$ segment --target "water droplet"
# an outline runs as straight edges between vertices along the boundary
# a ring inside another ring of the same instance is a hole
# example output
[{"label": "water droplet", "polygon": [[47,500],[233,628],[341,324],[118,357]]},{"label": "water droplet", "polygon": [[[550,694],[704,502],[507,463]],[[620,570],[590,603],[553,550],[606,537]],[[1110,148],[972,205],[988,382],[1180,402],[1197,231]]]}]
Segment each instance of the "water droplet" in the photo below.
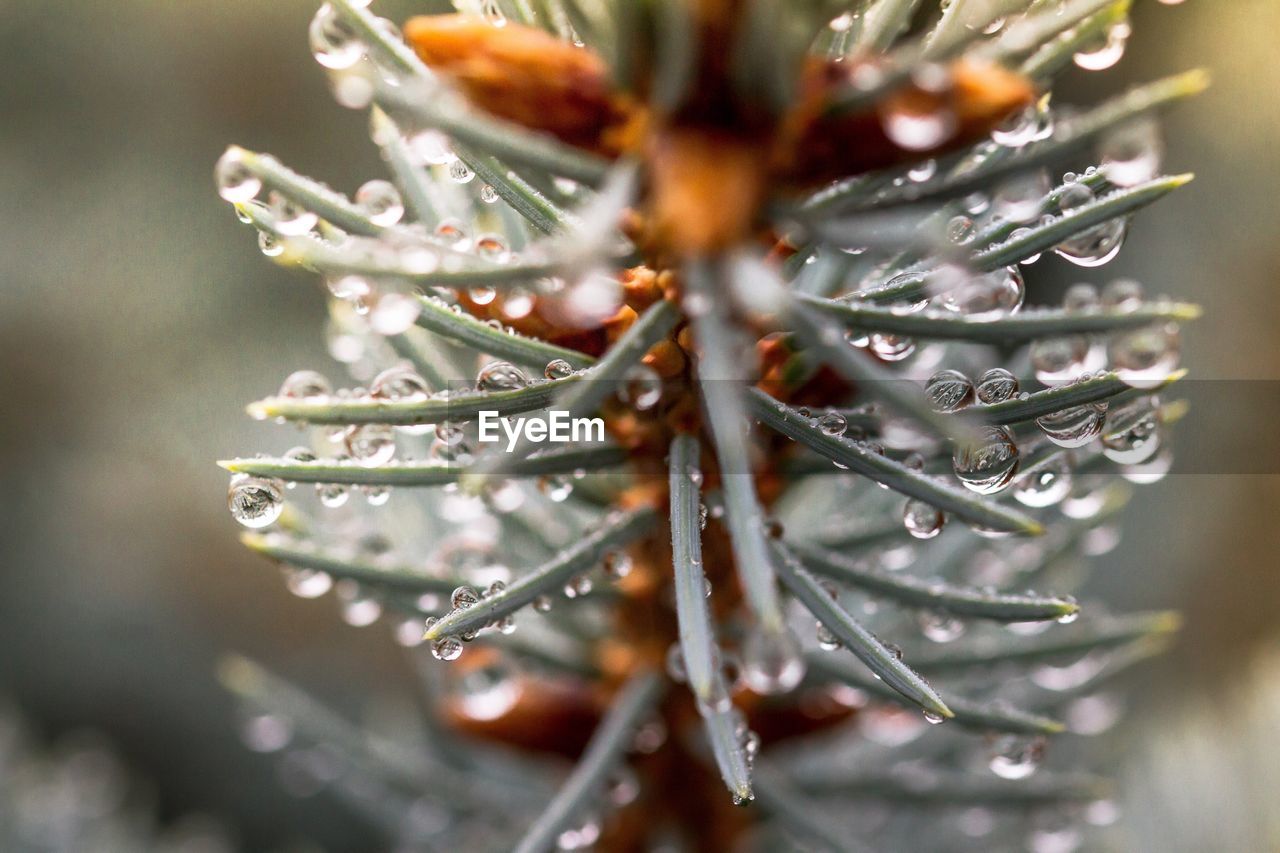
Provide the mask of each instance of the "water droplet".
[{"label": "water droplet", "polygon": [[829,411],[818,417],[818,427],[825,434],[831,436],[843,436],[846,432],[848,425],[847,418],[839,412]]},{"label": "water droplet", "polygon": [[457,183],[462,184],[468,183],[474,179],[475,174],[461,159],[453,159],[448,166],[448,175],[450,179]]},{"label": "water droplet", "polygon": [[457,659],[461,656],[463,649],[463,644],[461,640],[456,637],[443,637],[433,642],[431,648],[432,655],[437,659],[443,661],[452,661]]},{"label": "water droplet", "polygon": [[687,679],[687,671],[683,654],[679,643],[672,643],[668,648],[665,660],[665,668],[669,676],[678,683],[685,683]]},{"label": "water droplet", "polygon": [[904,360],[914,353],[916,349],[915,339],[897,335],[881,333],[873,333],[869,339],[869,349],[883,361],[895,362]]},{"label": "water droplet", "polygon": [[279,397],[295,399],[321,399],[329,396],[332,392],[332,388],[327,378],[317,372],[309,370],[300,370],[291,374],[284,380],[278,393]]},{"label": "water droplet", "polygon": [[479,391],[507,391],[518,390],[525,387],[528,383],[528,378],[521,369],[506,361],[493,361],[485,365],[477,375],[476,386]]},{"label": "water droplet", "polygon": [[1155,388],[1167,380],[1178,367],[1181,353],[1180,334],[1176,324],[1169,323],[1155,325],[1114,333],[1107,346],[1108,358],[1118,377],[1129,386],[1141,389]]},{"label": "water droplet", "polygon": [[320,501],[327,508],[336,509],[346,504],[349,498],[349,488],[343,484],[334,483],[328,484],[319,482],[316,486],[316,491]]},{"label": "water droplet", "polygon": [[552,597],[547,595],[539,595],[534,599],[533,604],[534,609],[540,613],[546,613],[551,611],[554,605],[554,601]]},{"label": "water droplet", "polygon": [[384,424],[365,424],[351,427],[344,436],[344,445],[347,452],[356,462],[365,467],[376,468],[387,464],[394,457],[396,450],[395,432],[392,427]]},{"label": "water droplet", "polygon": [[496,720],[506,715],[517,703],[523,691],[516,674],[506,662],[499,661],[466,671],[457,683],[456,696],[458,707],[463,716],[473,720],[484,721]]},{"label": "water droplet", "polygon": [[1106,136],[1101,143],[1102,170],[1108,181],[1117,187],[1131,187],[1153,179],[1159,172],[1162,155],[1162,148],[1158,124],[1150,119],[1134,121]]},{"label": "water droplet", "polygon": [[1112,411],[1108,414],[1101,438],[1103,453],[1107,458],[1119,464],[1136,465],[1148,461],[1160,449],[1160,424],[1157,401],[1149,399],[1136,401],[1131,405]]},{"label": "water droplet", "polygon": [[245,474],[237,474],[232,476],[227,500],[230,513],[237,522],[250,529],[261,529],[273,523],[280,517],[283,510],[283,500],[284,486],[280,480],[252,476]]},{"label": "water droplet", "polygon": [[925,390],[931,406],[936,411],[945,413],[956,412],[966,407],[972,402],[975,389],[971,380],[962,372],[948,369],[936,372],[928,381]]},{"label": "water droplet", "polygon": [[624,551],[611,551],[605,554],[603,564],[604,571],[607,576],[616,580],[623,579],[631,573],[634,563],[630,555]]},{"label": "water droplet", "polygon": [[1053,117],[1048,107],[1047,98],[1012,116],[992,132],[992,138],[997,144],[1011,148],[1020,148],[1030,143],[1044,139],[1051,135],[1054,127]]},{"label": "water droplet", "polygon": [[1039,217],[1042,200],[1049,190],[1048,176],[1042,171],[1035,171],[1002,182],[995,191],[992,202],[993,212],[1008,222],[1025,223]]},{"label": "water droplet", "polygon": [[537,487],[540,492],[553,502],[558,503],[565,501],[572,493],[574,486],[573,482],[569,477],[562,475],[549,475],[538,478]]},{"label": "water droplet", "polygon": [[241,727],[241,737],[247,748],[254,751],[263,753],[276,752],[286,747],[293,738],[293,726],[289,720],[283,716],[270,714],[262,714],[249,717]]},{"label": "water droplet", "polygon": [[322,571],[298,568],[286,568],[283,572],[286,588],[295,596],[305,599],[313,599],[321,597],[333,587],[333,580],[331,576]]},{"label": "water droplet", "polygon": [[1055,248],[1055,252],[1061,257],[1078,266],[1089,268],[1099,267],[1108,263],[1118,255],[1123,246],[1127,234],[1128,224],[1126,218],[1112,220],[1089,229],[1065,241]]},{"label": "water droplet", "polygon": [[1072,473],[1069,461],[1064,458],[1052,462],[1044,467],[1029,472],[1015,480],[1013,484],[1013,495],[1019,503],[1032,508],[1042,508],[1055,505],[1063,500],[1070,491],[1072,484]]},{"label": "water droplet", "polygon": [[640,411],[647,411],[655,407],[661,398],[663,390],[661,378],[650,366],[642,364],[638,364],[629,369],[626,373],[618,396],[624,403],[628,403]]},{"label": "water droplet", "polygon": [[904,504],[903,519],[905,528],[912,537],[923,540],[934,538],[941,532],[946,520],[945,514],[935,507],[922,501],[911,499]]},{"label": "water droplet", "polygon": [[545,378],[549,380],[556,380],[568,378],[569,376],[573,375],[574,371],[570,363],[562,359],[555,359],[547,363],[544,372]]},{"label": "water droplet", "polygon": [[1033,342],[1030,348],[1030,357],[1037,379],[1046,385],[1060,385],[1075,380],[1084,368],[1089,355],[1089,341],[1081,335],[1054,338],[1040,339]]},{"label": "water droplet", "polygon": [[468,251],[471,246],[471,240],[465,225],[458,219],[444,219],[436,226],[434,234],[448,246],[456,251]]},{"label": "water droplet", "polygon": [[1006,735],[996,739],[989,759],[989,768],[999,777],[1009,780],[1020,780],[1030,777],[1037,769],[1043,758],[1045,745],[1044,738]]},{"label": "water droplet", "polygon": [[927,151],[938,147],[948,140],[956,130],[956,117],[949,109],[939,108],[928,112],[920,112],[897,109],[890,110],[880,118],[886,134],[895,145],[907,151]]},{"label": "water droplet", "polygon": [[563,593],[567,599],[575,599],[589,594],[593,588],[593,583],[591,577],[584,573],[571,578],[568,583],[564,586]]},{"label": "water droplet", "polygon": [[285,244],[275,236],[265,231],[261,231],[258,236],[258,242],[260,250],[264,256],[271,258],[280,257],[285,252]]},{"label": "water droplet", "polygon": [[492,186],[487,184],[481,188],[480,195],[481,201],[486,204],[495,204],[499,199],[499,195],[496,189]]},{"label": "water droplet", "polygon": [[971,217],[963,215],[957,215],[948,222],[946,233],[948,241],[956,245],[964,245],[969,243],[974,237],[976,233],[976,226],[974,221]]},{"label": "water droplet", "polygon": [[219,194],[223,199],[234,204],[244,204],[254,199],[262,189],[262,182],[248,167],[245,162],[245,152],[238,148],[230,147],[219,159],[215,168],[215,179]]},{"label": "water droplet", "polygon": [[977,398],[984,404],[990,405],[1003,402],[1012,399],[1019,389],[1019,383],[1017,378],[1007,370],[1002,368],[994,368],[983,373],[979,380],[976,391]]},{"label": "water droplet", "polygon": [[964,486],[979,494],[994,494],[1007,487],[1017,471],[1020,459],[1018,448],[1009,432],[1001,426],[987,426],[981,428],[973,442],[958,445],[953,454],[953,470]]},{"label": "water droplet", "polygon": [[946,310],[979,319],[992,318],[1015,313],[1020,309],[1025,298],[1025,282],[1021,270],[1015,265],[979,275],[964,276],[959,283],[943,292],[935,300],[936,304]]},{"label": "water droplet", "polygon": [[371,180],[360,187],[356,192],[355,203],[374,224],[385,227],[394,225],[402,219],[405,209],[401,196],[395,186],[384,180]]},{"label": "water droplet", "polygon": [[394,292],[389,292],[380,296],[373,305],[369,314],[369,326],[376,333],[386,336],[393,336],[402,334],[412,327],[420,314],[422,309],[421,303],[412,295]]},{"label": "water droplet", "polygon": [[1126,312],[1137,310],[1143,305],[1144,290],[1140,282],[1132,279],[1122,278],[1110,282],[1104,289],[1102,295],[1102,304],[1106,307],[1117,311]]},{"label": "water droplet", "polygon": [[287,236],[299,236],[307,234],[317,225],[319,218],[317,214],[307,209],[297,202],[273,191],[268,198],[269,202],[268,206],[275,219],[275,228],[281,234]]},{"label": "water droplet", "polygon": [[1096,287],[1088,283],[1078,283],[1070,286],[1064,293],[1062,304],[1065,310],[1076,313],[1082,313],[1096,310],[1100,307],[1101,301]]},{"label": "water droplet", "polygon": [[832,651],[840,649],[843,645],[842,641],[823,623],[818,622],[816,628],[816,642],[821,649],[828,651]]},{"label": "water droplet", "polygon": [[1125,21],[1119,21],[1111,26],[1099,41],[1073,54],[1073,62],[1079,67],[1086,70],[1104,70],[1113,66],[1122,58],[1131,32],[1131,26]]},{"label": "water droplet", "polygon": [[948,614],[925,610],[917,613],[917,622],[924,636],[930,641],[941,644],[952,642],[962,636],[965,631],[965,623],[959,619]]},{"label": "water droplet", "polygon": [[479,602],[480,596],[478,592],[471,586],[464,585],[456,588],[451,595],[451,607],[455,610],[461,610],[472,606]]},{"label": "water droplet", "polygon": [[362,59],[365,53],[364,46],[354,29],[343,19],[337,13],[328,2],[321,6],[312,19],[309,29],[310,48],[317,62],[326,68],[333,70],[344,70],[350,68]]},{"label": "water droplet", "polygon": [[499,236],[491,234],[485,234],[477,237],[475,243],[476,254],[486,260],[500,264],[508,263],[511,259],[511,253],[505,241]]},{"label": "water droplet", "polygon": [[762,695],[771,695],[789,692],[797,686],[803,678],[806,668],[798,642],[793,634],[785,629],[779,633],[768,632],[761,629],[754,629],[747,637],[742,648],[743,669],[742,674],[746,684],[752,691]]},{"label": "water droplet", "polygon": [[915,183],[922,183],[931,179],[937,172],[937,161],[933,159],[927,159],[914,165],[908,170],[907,175],[908,179]]},{"label": "water droplet", "polygon": [[370,396],[375,398],[396,401],[426,397],[430,390],[425,380],[408,364],[397,364],[379,373],[370,384]]},{"label": "water droplet", "polygon": [[1105,404],[1084,404],[1042,416],[1036,419],[1036,423],[1049,441],[1063,448],[1080,448],[1092,442],[1101,432],[1106,412]]}]

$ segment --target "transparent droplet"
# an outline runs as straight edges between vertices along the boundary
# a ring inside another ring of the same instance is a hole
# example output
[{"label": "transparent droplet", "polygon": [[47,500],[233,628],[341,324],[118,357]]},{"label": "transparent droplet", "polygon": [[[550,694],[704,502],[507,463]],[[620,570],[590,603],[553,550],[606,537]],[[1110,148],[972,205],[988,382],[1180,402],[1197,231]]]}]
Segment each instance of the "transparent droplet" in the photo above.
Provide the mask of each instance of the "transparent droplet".
[{"label": "transparent droplet", "polygon": [[510,391],[524,388],[528,383],[528,378],[522,370],[509,362],[503,361],[493,361],[485,365],[477,375],[476,384],[477,389],[481,391]]},{"label": "transparent droplet", "polygon": [[384,180],[371,180],[360,187],[357,191],[355,197],[356,204],[374,224],[385,227],[394,225],[402,219],[405,211],[404,204],[399,192],[393,184]]},{"label": "transparent droplet", "polygon": [[1105,404],[1084,404],[1042,416],[1036,419],[1036,424],[1050,442],[1065,448],[1077,448],[1085,446],[1097,438],[1102,429],[1106,411]]},{"label": "transparent droplet", "polygon": [[451,607],[455,610],[460,610],[468,608],[479,602],[480,596],[478,592],[471,586],[464,585],[456,588],[451,595],[450,601]]},{"label": "transparent droplet", "polygon": [[949,220],[946,231],[948,241],[957,245],[966,245],[973,239],[976,233],[976,226],[974,221],[970,216],[958,215]]},{"label": "transparent droplet", "polygon": [[1148,461],[1160,448],[1160,422],[1157,400],[1137,400],[1133,404],[1110,412],[1101,435],[1103,454],[1115,463],[1126,465],[1136,465]]},{"label": "transparent droplet", "polygon": [[318,498],[325,507],[333,509],[339,508],[346,504],[349,498],[349,489],[347,485],[335,483],[319,483],[315,485]]},{"label": "transparent droplet", "polygon": [[818,427],[825,434],[831,436],[841,436],[845,434],[848,427],[848,423],[846,417],[838,412],[830,411],[825,413],[818,418]]},{"label": "transparent droplet", "polygon": [[618,580],[628,576],[634,567],[634,563],[630,555],[624,551],[611,551],[606,553],[603,562],[604,573],[609,577]]},{"label": "transparent droplet", "polygon": [[234,204],[243,204],[255,199],[262,188],[262,182],[248,167],[245,162],[245,152],[241,149],[232,146],[219,159],[215,169],[215,179],[219,194],[225,200]]},{"label": "transparent droplet", "polygon": [[496,189],[492,186],[487,184],[481,188],[480,195],[481,201],[486,204],[495,204],[499,199],[499,195]]},{"label": "transparent droplet", "polygon": [[936,372],[928,381],[925,390],[931,406],[935,411],[946,413],[955,412],[966,407],[972,402],[975,390],[972,381],[963,372],[948,369]]},{"label": "transparent droplet", "polygon": [[1016,500],[1026,506],[1034,508],[1042,508],[1055,505],[1062,501],[1070,491],[1072,484],[1071,465],[1066,459],[1060,459],[1036,470],[1030,471],[1016,479],[1013,484],[1013,494]]},{"label": "transparent droplet", "polygon": [[997,188],[992,199],[993,212],[1008,222],[1019,223],[1029,222],[1040,215],[1041,203],[1049,189],[1049,180],[1047,174],[1042,171],[1034,171],[1002,182]]},{"label": "transparent droplet", "polygon": [[347,430],[344,439],[344,445],[347,452],[354,461],[366,467],[379,467],[387,464],[394,457],[396,450],[395,430],[389,425],[372,423],[354,426]]},{"label": "transparent droplet", "polygon": [[285,251],[285,244],[275,236],[265,231],[261,231],[258,236],[258,242],[260,250],[264,256],[271,258],[280,257]]},{"label": "transparent droplet", "polygon": [[663,391],[661,378],[650,366],[638,363],[625,373],[623,384],[619,392],[619,397],[624,403],[628,403],[641,412],[650,410],[660,401]]},{"label": "transparent droplet", "polygon": [[1104,138],[1101,145],[1102,170],[1110,184],[1121,187],[1131,187],[1153,179],[1159,173],[1162,156],[1162,148],[1158,124],[1151,119],[1136,121],[1121,127]]},{"label": "transparent droplet", "polygon": [[1140,282],[1132,279],[1120,278],[1109,283],[1102,292],[1102,304],[1107,308],[1123,312],[1133,311],[1138,309],[1142,306],[1144,297],[1144,289]]},{"label": "transparent droplet", "polygon": [[456,219],[444,219],[436,226],[434,234],[451,248],[457,251],[468,251],[471,246],[471,239],[464,223]]},{"label": "transparent droplet", "polygon": [[431,646],[431,653],[436,659],[444,661],[452,661],[457,659],[461,656],[463,649],[463,643],[459,638],[450,636],[441,638],[434,641]]},{"label": "transparent droplet", "polygon": [[889,362],[903,361],[916,351],[916,339],[898,335],[881,333],[873,333],[870,337],[868,346],[871,351],[882,360]]},{"label": "transparent droplet", "polygon": [[236,474],[231,478],[227,501],[230,513],[237,522],[250,529],[261,529],[273,523],[280,517],[283,510],[284,484],[279,480],[252,476],[245,474]]},{"label": "transparent droplet", "polygon": [[425,380],[408,364],[397,364],[379,373],[371,382],[369,387],[370,397],[392,401],[399,401],[417,398],[425,398],[430,390]]},{"label": "transparent droplet", "polygon": [[333,586],[333,578],[323,571],[297,568],[286,568],[283,573],[286,587],[292,594],[300,598],[309,599],[319,598],[328,592]]},{"label": "transparent droplet", "polygon": [[278,232],[286,236],[299,236],[307,234],[317,225],[319,218],[317,214],[307,209],[297,202],[273,191],[269,196],[269,209],[275,220],[275,227]]},{"label": "transparent droplet", "polygon": [[1099,293],[1094,285],[1087,283],[1078,283],[1070,286],[1064,293],[1062,305],[1064,309],[1071,312],[1080,313],[1097,310],[1101,304]]},{"label": "transparent droplet", "polygon": [[568,583],[564,586],[563,591],[566,598],[573,599],[587,595],[593,590],[593,583],[589,575],[584,573],[571,578]]},{"label": "transparent droplet", "polygon": [[1007,487],[1016,473],[1020,459],[1019,451],[1010,434],[1004,427],[987,426],[980,429],[972,442],[965,442],[957,446],[953,456],[953,470],[964,486],[978,494],[994,494]]},{"label": "transparent droplet", "polygon": [[668,648],[665,660],[665,668],[669,676],[678,683],[685,683],[688,677],[683,654],[679,643],[672,643]]},{"label": "transparent droplet", "polygon": [[368,320],[370,328],[376,333],[386,336],[394,336],[402,334],[412,328],[422,309],[421,303],[412,295],[394,292],[389,292],[380,296],[373,305],[370,311]]},{"label": "transparent droplet", "polygon": [[1175,324],[1165,323],[1117,332],[1111,338],[1107,346],[1107,352],[1110,363],[1119,378],[1129,386],[1141,389],[1152,389],[1164,383],[1177,368],[1180,361],[1181,345],[1179,330]]},{"label": "transparent droplet", "polygon": [[1131,30],[1130,25],[1125,21],[1119,21],[1111,26],[1097,42],[1078,51],[1073,56],[1073,62],[1079,67],[1086,70],[1104,70],[1113,66],[1123,57]]},{"label": "transparent droplet", "polygon": [[475,174],[461,159],[453,159],[448,166],[448,175],[450,179],[457,183],[462,184],[468,183],[474,179]]},{"label": "transparent droplet", "polygon": [[[965,623],[952,615],[930,611],[922,611],[918,614],[917,621],[923,635],[930,641],[942,644],[951,642],[962,636],[965,630]],[[942,722],[940,716],[937,721]]]},{"label": "transparent droplet", "polygon": [[469,670],[459,679],[456,689],[457,705],[463,716],[473,720],[486,721],[496,720],[506,715],[517,703],[522,692],[519,680],[509,664],[502,660]]},{"label": "transparent droplet", "polygon": [[947,141],[954,134],[956,127],[956,115],[948,109],[940,107],[930,112],[919,112],[900,109],[892,109],[882,116],[881,121],[886,134],[895,145],[907,151],[927,151],[938,147]]},{"label": "transparent droplet", "polygon": [[560,503],[567,499],[572,493],[574,486],[572,479],[563,475],[549,475],[538,478],[537,484],[538,490],[550,500],[556,503]]},{"label": "transparent droplet", "polygon": [[989,768],[999,777],[1009,780],[1020,780],[1030,777],[1038,768],[1043,758],[1045,743],[1043,738],[1014,735],[1006,735],[995,739],[989,759]]},{"label": "transparent droplet", "polygon": [[1127,234],[1128,224],[1126,218],[1112,220],[1092,228],[1063,242],[1056,247],[1055,252],[1061,257],[1078,266],[1089,268],[1099,267],[1108,263],[1118,255],[1123,246]]},{"label": "transparent droplet", "polygon": [[1014,375],[1004,368],[994,368],[983,373],[979,380],[976,390],[977,399],[984,404],[991,405],[1007,401],[1013,398],[1017,394],[1019,387],[1019,381]]},{"label": "transparent droplet", "polygon": [[840,649],[843,645],[842,641],[824,624],[820,622],[816,625],[816,642],[821,649],[827,651],[832,651]]},{"label": "transparent droplet", "polygon": [[966,276],[956,285],[947,289],[936,298],[935,302],[941,308],[978,319],[998,317],[1015,313],[1020,309],[1025,298],[1025,281],[1021,271],[1016,265],[983,274]]},{"label": "transparent droplet", "polygon": [[544,372],[545,379],[552,380],[564,379],[574,374],[574,370],[570,363],[562,359],[555,359],[547,363]]},{"label": "transparent droplet", "polygon": [[742,675],[747,686],[753,691],[764,696],[789,692],[797,686],[803,678],[806,668],[797,639],[790,631],[771,632],[756,628],[747,637],[742,648]]},{"label": "transparent droplet", "polygon": [[316,13],[311,22],[309,30],[309,39],[311,50],[317,62],[327,69],[342,70],[350,68],[362,59],[365,53],[365,49],[356,32],[344,19],[340,17],[330,4],[324,3]]},{"label": "transparent droplet", "polygon": [[547,595],[538,595],[533,602],[533,606],[536,611],[542,613],[546,613],[551,611],[554,605],[554,601],[552,597]]},{"label": "transparent droplet", "polygon": [[270,714],[260,714],[248,718],[241,727],[241,737],[246,746],[252,751],[264,753],[276,752],[285,748],[293,738],[293,725],[288,719],[280,715]]},{"label": "transparent droplet", "polygon": [[1030,357],[1037,379],[1047,385],[1060,385],[1075,380],[1084,368],[1089,355],[1089,342],[1084,336],[1068,336],[1055,338],[1039,339],[1033,342],[1030,348]]},{"label": "transparent droplet", "polygon": [[500,236],[491,234],[477,236],[475,243],[475,251],[480,257],[495,263],[504,264],[511,260],[511,253],[505,241]]},{"label": "transparent droplet", "polygon": [[941,531],[945,523],[946,518],[944,513],[935,507],[922,501],[912,499],[907,501],[904,506],[903,515],[904,526],[910,535],[917,539],[930,539],[936,537]]}]

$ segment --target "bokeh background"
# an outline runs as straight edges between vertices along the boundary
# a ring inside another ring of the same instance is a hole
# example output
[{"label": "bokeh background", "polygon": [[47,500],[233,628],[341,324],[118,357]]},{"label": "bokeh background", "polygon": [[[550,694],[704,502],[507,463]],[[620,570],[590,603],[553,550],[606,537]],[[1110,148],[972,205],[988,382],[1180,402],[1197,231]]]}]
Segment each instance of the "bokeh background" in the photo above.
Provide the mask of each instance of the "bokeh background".
[{"label": "bokeh background", "polygon": [[[240,548],[224,502],[226,478],[212,460],[278,444],[241,409],[298,367],[331,368],[320,336],[324,310],[313,279],[269,264],[212,189],[212,164],[230,141],[274,154],[347,192],[381,172],[362,115],[336,108],[305,44],[315,0],[0,0],[0,547],[0,687],[51,740],[88,726],[108,733],[131,764],[151,779],[163,817],[197,810],[219,817],[246,848],[369,849],[371,832],[358,815],[324,796],[290,797],[267,759],[242,748],[230,703],[213,678],[216,659],[228,649],[249,654],[356,715],[410,713],[415,699],[405,660],[386,630],[349,628],[337,620],[332,602],[291,599],[273,569]],[[1219,727],[1225,773],[1231,776],[1232,707],[1267,678],[1254,659],[1278,641],[1280,589],[1280,442],[1275,438],[1280,367],[1280,162],[1280,64],[1274,60],[1280,5],[1273,0],[1192,0],[1172,7],[1138,0],[1129,53],[1112,73],[1073,72],[1058,99],[1086,103],[1133,83],[1192,66],[1210,67],[1215,87],[1167,120],[1167,168],[1198,172],[1197,182],[1138,219],[1123,255],[1094,280],[1131,274],[1156,291],[1204,304],[1207,316],[1186,332],[1184,361],[1211,391],[1181,427],[1192,455],[1184,471],[1139,492],[1121,545],[1103,559],[1095,589],[1122,608],[1181,608],[1188,623],[1175,649],[1132,679],[1132,714],[1120,733],[1117,759],[1130,765],[1135,826],[1153,825],[1170,803],[1148,778],[1157,746],[1194,725]],[[1030,275],[1032,297],[1080,276],[1053,258]],[[424,4],[380,1],[380,12],[400,20]]]}]

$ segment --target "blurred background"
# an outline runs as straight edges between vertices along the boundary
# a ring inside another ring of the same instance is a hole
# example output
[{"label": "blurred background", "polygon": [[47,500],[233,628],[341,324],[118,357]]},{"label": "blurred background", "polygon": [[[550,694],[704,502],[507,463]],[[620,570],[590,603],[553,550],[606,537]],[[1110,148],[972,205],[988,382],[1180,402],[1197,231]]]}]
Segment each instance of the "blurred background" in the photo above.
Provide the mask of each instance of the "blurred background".
[{"label": "blurred background", "polygon": [[[0,406],[0,689],[50,742],[90,727],[108,734],[128,762],[149,779],[161,819],[196,811],[217,817],[244,848],[369,849],[369,828],[356,813],[322,796],[291,796],[269,760],[242,747],[232,704],[214,680],[215,661],[228,649],[246,653],[356,715],[408,713],[415,698],[402,653],[384,628],[352,629],[336,618],[333,602],[292,599],[271,567],[242,549],[225,507],[226,476],[213,460],[279,444],[275,430],[245,418],[242,404],[268,394],[295,368],[332,369],[322,341],[323,304],[312,278],[267,263],[212,187],[212,165],[229,142],[268,152],[346,192],[382,172],[362,115],[336,107],[305,43],[315,0],[59,0],[55,4],[0,0]],[[1196,65],[1213,70],[1213,90],[1167,119],[1167,170],[1197,172],[1194,185],[1139,217],[1123,254],[1093,281],[1132,275],[1153,291],[1204,304],[1207,316],[1186,331],[1184,361],[1208,390],[1179,430],[1183,471],[1139,492],[1120,546],[1102,559],[1095,591],[1120,609],[1179,608],[1188,621],[1176,648],[1131,679],[1133,708],[1117,755],[1132,768],[1134,823],[1155,822],[1170,802],[1143,783],[1157,743],[1201,722],[1231,736],[1233,699],[1266,681],[1259,650],[1278,644],[1280,451],[1276,438],[1280,310],[1280,164],[1280,63],[1272,62],[1280,8],[1273,0],[1191,1],[1172,6],[1138,0],[1128,55],[1108,74],[1071,73],[1058,101],[1089,103],[1128,85]],[[1079,277],[1053,258],[1030,273],[1030,298]],[[401,20],[424,4],[379,0],[380,13]]]}]

